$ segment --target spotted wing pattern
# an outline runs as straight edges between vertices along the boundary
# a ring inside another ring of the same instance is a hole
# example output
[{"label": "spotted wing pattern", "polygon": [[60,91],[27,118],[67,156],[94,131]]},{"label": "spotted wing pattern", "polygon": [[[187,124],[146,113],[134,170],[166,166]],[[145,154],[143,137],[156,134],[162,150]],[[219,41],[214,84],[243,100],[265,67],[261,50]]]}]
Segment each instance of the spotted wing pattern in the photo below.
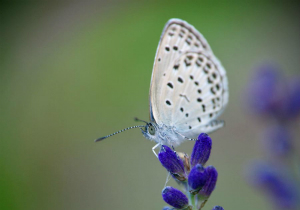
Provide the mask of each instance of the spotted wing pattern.
[{"label": "spotted wing pattern", "polygon": [[184,21],[177,19],[171,19],[165,26],[156,54],[152,76],[150,90],[150,113],[151,119],[160,125],[174,126],[177,131],[187,137],[193,138],[201,132],[209,132],[217,128],[222,126],[222,122],[215,120],[221,113],[228,102],[228,87],[226,73],[221,64],[212,52],[210,47],[205,39],[195,28]]}]

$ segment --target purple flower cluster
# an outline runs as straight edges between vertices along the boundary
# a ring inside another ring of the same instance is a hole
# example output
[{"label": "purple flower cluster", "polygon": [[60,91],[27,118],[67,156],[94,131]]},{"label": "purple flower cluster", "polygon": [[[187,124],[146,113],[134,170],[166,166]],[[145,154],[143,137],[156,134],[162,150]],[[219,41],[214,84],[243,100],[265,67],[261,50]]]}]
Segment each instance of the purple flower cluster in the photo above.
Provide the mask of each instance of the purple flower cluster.
[{"label": "purple flower cluster", "polygon": [[[162,191],[163,200],[173,207],[164,207],[163,210],[172,209],[193,209],[193,207],[200,210],[204,206],[216,185],[218,174],[216,169],[212,166],[204,167],[209,158],[212,145],[211,139],[206,133],[201,133],[196,141],[190,159],[187,154],[177,153],[167,146],[163,145],[158,155],[158,159],[171,175],[180,185],[184,186],[185,193],[181,192],[181,191],[170,186],[165,187]],[[222,210],[223,208],[215,205],[214,210]]]},{"label": "purple flower cluster", "polygon": [[[300,209],[300,180],[299,159],[297,151],[294,148],[291,130],[291,125],[295,124],[296,120],[300,113],[300,77],[296,77],[291,79],[287,79],[282,76],[278,70],[271,66],[266,65],[259,68],[248,85],[246,97],[246,104],[253,113],[260,117],[264,117],[265,121],[269,125],[264,129],[263,142],[263,150],[267,160],[263,161],[257,161],[250,166],[247,171],[249,180],[252,185],[261,190],[269,197],[274,209],[284,209],[293,210]],[[291,164],[294,160],[295,164]]]},{"label": "purple flower cluster", "polygon": [[282,75],[278,69],[273,66],[269,65],[261,65],[256,71],[249,83],[247,88],[245,105],[254,113],[260,116],[269,117],[267,118],[273,117],[281,121],[288,121],[299,116],[300,112],[300,76],[291,79],[287,79]]}]

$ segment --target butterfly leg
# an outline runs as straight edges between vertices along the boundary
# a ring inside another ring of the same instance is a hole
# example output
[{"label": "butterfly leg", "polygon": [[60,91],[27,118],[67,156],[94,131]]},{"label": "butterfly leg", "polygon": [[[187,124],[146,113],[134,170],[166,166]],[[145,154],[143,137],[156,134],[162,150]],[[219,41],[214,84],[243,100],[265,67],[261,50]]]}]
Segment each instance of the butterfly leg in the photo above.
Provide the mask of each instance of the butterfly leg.
[{"label": "butterfly leg", "polygon": [[152,149],[153,152],[158,159],[158,156],[155,151],[155,150],[160,144],[159,143],[155,145]]},{"label": "butterfly leg", "polygon": [[177,156],[178,158],[178,155],[176,151],[175,150],[174,146],[172,144],[172,148],[174,152]]},{"label": "butterfly leg", "polygon": [[[177,134],[188,140],[193,141],[197,141],[199,139],[195,139],[189,138],[185,136],[180,133],[175,131]],[[174,146],[173,149],[174,151]]]},{"label": "butterfly leg", "polygon": [[170,179],[170,177],[171,173],[169,172],[167,172],[167,176],[166,181],[164,187],[165,188]]}]

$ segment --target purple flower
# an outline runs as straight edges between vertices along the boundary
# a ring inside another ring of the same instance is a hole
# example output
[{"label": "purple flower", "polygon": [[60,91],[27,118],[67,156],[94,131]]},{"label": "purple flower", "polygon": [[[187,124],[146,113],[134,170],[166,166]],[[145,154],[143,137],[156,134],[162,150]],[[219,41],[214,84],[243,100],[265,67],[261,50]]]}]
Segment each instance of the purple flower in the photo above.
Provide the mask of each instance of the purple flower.
[{"label": "purple flower", "polygon": [[288,97],[286,100],[287,106],[286,111],[287,117],[292,118],[294,118],[298,116],[300,112],[300,77],[296,78],[294,78],[288,81]]},{"label": "purple flower", "polygon": [[250,168],[250,175],[252,184],[266,192],[267,194],[278,209],[297,209],[299,202],[300,196],[296,186],[295,182],[286,171],[282,171],[283,168],[272,165],[265,163],[260,162],[260,163],[253,164]]},{"label": "purple flower", "polygon": [[203,187],[199,192],[199,194],[198,194],[201,200],[203,199],[204,200],[208,199],[212,192],[215,188],[218,176],[218,173],[216,169],[212,166],[208,166],[205,170],[207,174],[207,180],[204,186]]},{"label": "purple flower", "polygon": [[169,186],[166,186],[162,191],[162,196],[164,201],[170,205],[176,208],[181,209],[188,207],[188,199],[185,194],[184,195],[181,191]]},{"label": "purple flower", "polygon": [[204,166],[207,161],[209,158],[212,145],[212,141],[210,137],[205,133],[201,133],[198,137],[198,139],[195,143],[191,156],[191,166],[193,167],[198,163]]},{"label": "purple flower", "polygon": [[158,155],[158,158],[162,165],[171,173],[174,178],[180,181],[185,181],[187,177],[186,173],[185,172],[183,161],[177,156],[176,152],[175,152],[167,146],[163,145],[162,145],[161,149]]},{"label": "purple flower", "polygon": [[220,206],[215,206],[215,208],[214,206],[212,210],[224,210],[224,208]]},{"label": "purple flower", "polygon": [[165,187],[162,192],[162,196],[165,202],[173,207],[164,207],[164,210],[178,209],[191,210],[194,208],[201,209],[203,208],[208,199],[215,187],[217,179],[218,174],[216,170],[213,166],[209,166],[205,169],[202,164],[205,164],[209,158],[212,144],[211,138],[207,134],[201,133],[196,141],[192,153],[191,160],[187,154],[179,152],[177,153],[167,146],[162,145],[159,153],[158,158],[161,163],[170,173],[176,181],[184,186],[185,193],[189,194],[188,199],[186,195],[178,190],[172,187]]},{"label": "purple flower", "polygon": [[200,164],[198,164],[194,167],[193,167],[188,177],[188,183],[191,189],[190,192],[193,194],[199,193],[197,192],[202,189],[202,188],[205,184],[207,180],[207,173],[203,166]]},{"label": "purple flower", "polygon": [[256,71],[252,79],[249,83],[247,89],[247,94],[246,103],[252,111],[260,115],[281,115],[283,107],[283,101],[282,99],[284,94],[284,90],[282,81],[283,81],[282,77],[279,72],[274,66],[268,65],[263,65]]},{"label": "purple flower", "polygon": [[[275,209],[281,209],[292,210],[299,209],[300,205],[300,196],[299,187],[297,188],[298,183],[293,179],[291,175],[294,170],[290,164],[286,165],[280,165],[286,163],[288,157],[291,158],[295,152],[293,147],[292,138],[289,128],[294,119],[300,115],[300,77],[289,79],[285,79],[274,67],[265,65],[259,68],[252,81],[249,82],[247,103],[253,111],[259,115],[265,115],[272,124],[264,133],[263,141],[266,146],[265,149],[270,155],[271,160],[268,164],[261,161],[248,168],[248,174],[253,185],[263,190],[273,203]],[[283,157],[286,159],[279,159]]]},{"label": "purple flower", "polygon": [[264,65],[257,69],[257,70],[250,81],[247,88],[246,101],[245,103],[253,112],[263,116],[274,117],[278,120],[283,121],[293,119],[300,114],[300,78],[291,79],[287,80],[287,79],[283,77],[275,67],[271,65]]},{"label": "purple flower", "polygon": [[265,131],[264,139],[263,139],[266,146],[266,150],[270,152],[270,154],[274,157],[282,157],[286,156],[290,154],[292,149],[291,135],[288,128],[286,126],[282,125],[274,125],[270,127]]}]

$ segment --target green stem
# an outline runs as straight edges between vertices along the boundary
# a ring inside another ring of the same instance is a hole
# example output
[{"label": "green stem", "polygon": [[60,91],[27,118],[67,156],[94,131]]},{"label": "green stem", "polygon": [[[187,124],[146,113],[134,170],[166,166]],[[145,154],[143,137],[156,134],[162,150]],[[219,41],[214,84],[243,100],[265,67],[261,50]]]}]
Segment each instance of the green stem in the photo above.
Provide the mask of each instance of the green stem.
[{"label": "green stem", "polygon": [[186,193],[188,193],[189,205],[193,206],[193,209],[197,209],[195,202],[195,197],[192,193],[188,192]]},{"label": "green stem", "polygon": [[195,196],[191,193],[189,192],[189,188],[187,183],[185,183],[184,187],[185,185],[185,190],[188,197],[189,203],[189,205],[193,207],[193,209],[197,209],[196,205],[195,204]]}]

